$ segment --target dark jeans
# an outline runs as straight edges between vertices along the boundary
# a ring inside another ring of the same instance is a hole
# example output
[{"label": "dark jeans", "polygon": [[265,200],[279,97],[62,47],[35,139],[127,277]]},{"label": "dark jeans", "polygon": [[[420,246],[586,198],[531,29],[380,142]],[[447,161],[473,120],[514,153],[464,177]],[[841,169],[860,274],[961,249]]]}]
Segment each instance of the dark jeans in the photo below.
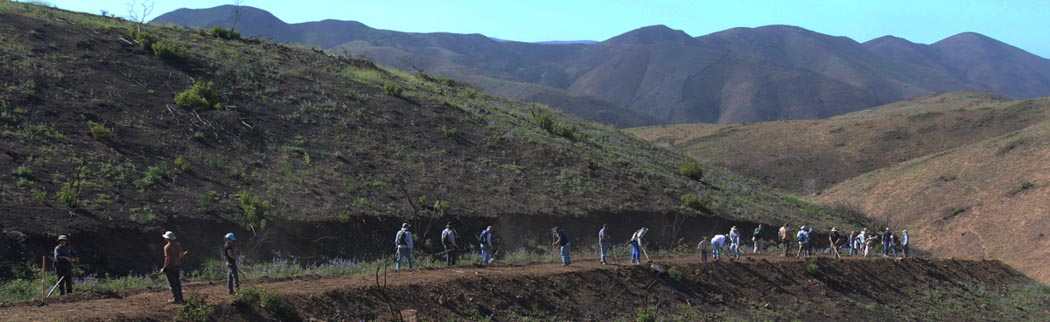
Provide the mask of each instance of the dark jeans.
[{"label": "dark jeans", "polygon": [[62,294],[73,293],[73,282],[72,265],[59,263],[56,267],[56,272],[58,277],[62,279],[58,286],[61,295]]},{"label": "dark jeans", "polygon": [[164,272],[168,280],[169,285],[175,302],[184,302],[181,285],[180,276],[180,269],[181,268],[177,267],[172,268],[164,269]]},{"label": "dark jeans", "polygon": [[903,257],[907,258],[909,255],[909,246],[907,245],[902,245],[902,247]]},{"label": "dark jeans", "polygon": [[233,295],[235,288],[239,289],[239,272],[237,264],[234,262],[227,262],[228,274],[228,285],[229,293]]},{"label": "dark jeans", "polygon": [[789,240],[785,239],[781,239],[781,243],[783,247],[783,254],[785,257],[789,255],[791,243]]},{"label": "dark jeans", "polygon": [[446,260],[447,266],[452,266],[456,265],[457,258],[456,249],[457,248],[451,247],[447,247],[446,250]]}]

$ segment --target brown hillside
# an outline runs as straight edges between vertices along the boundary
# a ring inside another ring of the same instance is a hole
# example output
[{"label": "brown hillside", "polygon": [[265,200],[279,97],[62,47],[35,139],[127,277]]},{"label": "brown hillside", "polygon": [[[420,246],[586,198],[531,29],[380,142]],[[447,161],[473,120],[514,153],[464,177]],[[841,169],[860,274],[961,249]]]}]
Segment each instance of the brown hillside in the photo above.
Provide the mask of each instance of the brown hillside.
[{"label": "brown hillside", "polygon": [[833,186],[818,198],[823,201],[848,203],[866,210],[876,218],[890,224],[894,230],[909,229],[916,246],[939,256],[977,256],[1000,259],[1042,282],[1050,282],[1050,269],[1045,259],[1050,257],[1050,237],[1046,231],[1050,223],[1050,165],[1045,161],[1050,160],[1050,122],[1043,122],[1008,134],[878,170]]},{"label": "brown hillside", "polygon": [[[362,258],[388,253],[393,234],[403,221],[413,223],[423,251],[433,251],[434,236],[446,220],[461,223],[459,233],[468,236],[493,223],[509,248],[528,247],[543,241],[549,227],[562,224],[587,243],[602,222],[654,227],[654,245],[671,245],[686,228],[783,221],[840,224],[857,219],[787,196],[716,167],[703,165],[701,181],[686,177],[678,169],[688,159],[608,127],[574,119],[544,107],[485,95],[475,88],[433,76],[389,72],[366,61],[254,39],[219,39],[206,31],[172,26],[143,26],[148,34],[132,34],[137,27],[126,20],[72,13],[33,4],[0,2],[0,193],[0,278],[51,250],[58,234],[70,234],[83,259],[82,270],[98,274],[154,271],[162,232],[176,230],[186,248],[194,250],[184,263],[187,270],[216,255],[214,245],[229,230],[243,237],[248,260],[294,257],[307,262],[331,257]],[[693,196],[691,205],[684,204],[682,195]]]},{"label": "brown hillside", "polygon": [[[645,115],[661,123],[724,123],[757,122],[781,119],[817,119],[893,102],[947,91],[987,90],[1017,98],[1050,96],[1050,61],[997,41],[971,33],[960,34],[927,47],[897,38],[881,38],[862,44],[848,38],[822,34],[797,27],[777,25],[752,28],[734,28],[698,37],[661,25],[639,28],[599,43],[552,45],[493,40],[477,34],[409,33],[375,29],[356,22],[329,20],[288,25],[259,9],[250,9],[252,22],[242,20],[238,26],[246,34],[374,58],[379,63],[408,71],[420,68],[436,74],[473,82],[493,94],[547,104],[582,117],[605,122],[613,115],[617,126],[632,126],[627,111]],[[233,19],[232,5],[206,9],[183,9],[159,16],[154,22],[200,27],[229,26]],[[581,100],[557,94],[556,88],[603,103],[574,108]],[[543,95],[527,95],[538,86],[551,90]],[[600,109],[599,113],[583,113],[584,109]]]},{"label": "brown hillside", "polygon": [[783,121],[738,125],[688,125],[647,127],[629,130],[640,137],[683,153],[727,167],[738,173],[758,178],[771,185],[804,194],[816,193],[838,182],[897,163],[973,143],[1021,129],[1046,119],[1050,108],[1050,98],[1024,101],[1008,101],[999,96],[977,92],[964,92],[931,96],[822,120],[804,121]]}]

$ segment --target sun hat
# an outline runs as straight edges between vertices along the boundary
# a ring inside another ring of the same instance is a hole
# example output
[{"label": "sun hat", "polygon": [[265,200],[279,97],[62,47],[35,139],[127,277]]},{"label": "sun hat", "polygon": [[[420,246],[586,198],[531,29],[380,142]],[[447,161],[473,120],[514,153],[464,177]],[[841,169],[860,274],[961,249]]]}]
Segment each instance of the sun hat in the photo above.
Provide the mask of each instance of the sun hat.
[{"label": "sun hat", "polygon": [[68,241],[68,237],[65,235],[61,235],[58,237],[58,241],[62,241],[64,240]]},{"label": "sun hat", "polygon": [[161,236],[164,237],[165,239],[172,240],[176,240],[175,234],[171,231],[167,231]]},{"label": "sun hat", "polygon": [[832,231],[837,231],[837,229],[833,227],[831,230]]},{"label": "sun hat", "polygon": [[412,226],[408,223],[403,223],[402,228],[409,228]]},{"label": "sun hat", "polygon": [[731,229],[732,230],[737,230],[737,227],[736,226],[732,226]]},{"label": "sun hat", "polygon": [[227,239],[232,240],[236,240],[235,235],[231,232],[229,233],[227,233],[224,237]]}]

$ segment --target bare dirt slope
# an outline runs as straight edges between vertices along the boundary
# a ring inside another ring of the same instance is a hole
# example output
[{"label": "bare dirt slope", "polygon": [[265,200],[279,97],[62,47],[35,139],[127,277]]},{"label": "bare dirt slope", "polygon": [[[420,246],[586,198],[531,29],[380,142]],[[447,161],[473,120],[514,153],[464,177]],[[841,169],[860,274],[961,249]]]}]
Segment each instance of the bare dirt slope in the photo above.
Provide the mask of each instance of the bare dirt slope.
[{"label": "bare dirt slope", "polygon": [[[786,259],[771,254],[734,261],[700,263],[696,257],[657,258],[655,266],[603,266],[589,260],[566,268],[556,264],[484,268],[462,267],[447,269],[394,273],[385,277],[361,276],[247,282],[248,286],[286,295],[284,310],[268,310],[232,300],[222,285],[195,285],[186,290],[215,308],[215,320],[327,320],[332,321],[393,320],[404,310],[416,310],[424,320],[591,320],[634,319],[642,308],[662,319],[682,320],[715,319],[795,319],[816,320],[866,318],[902,320],[1007,318],[1013,320],[1038,320],[1050,313],[1050,292],[1012,269],[996,261],[976,260],[926,259],[893,260],[852,258],[840,261],[825,257],[812,261]],[[13,320],[170,320],[182,307],[166,303],[167,290],[153,289],[95,299],[86,296],[40,308],[29,302],[0,309],[0,315]],[[1016,298],[1028,293],[1036,296]]]},{"label": "bare dirt slope", "polygon": [[802,121],[782,121],[737,125],[714,125],[702,124],[646,127],[628,130],[640,137],[680,152],[730,168],[735,172],[754,177],[774,186],[804,194],[817,193],[834,184],[861,174],[908,160],[970,144],[1018,130],[1046,119],[1050,106],[1050,99],[1011,101],[997,95],[979,92],[957,92],[902,102],[822,120]]},{"label": "bare dirt slope", "polygon": [[1044,122],[1009,134],[903,163],[854,178],[833,186],[819,197],[821,201],[850,203],[865,210],[874,217],[891,224],[894,230],[909,229],[916,246],[929,250],[940,256],[980,256],[1000,259],[1042,282],[1050,281],[1050,269],[1045,260],[1050,254],[1050,240],[1045,229],[1050,225],[1050,166],[1046,161],[1050,158],[1050,123]]}]

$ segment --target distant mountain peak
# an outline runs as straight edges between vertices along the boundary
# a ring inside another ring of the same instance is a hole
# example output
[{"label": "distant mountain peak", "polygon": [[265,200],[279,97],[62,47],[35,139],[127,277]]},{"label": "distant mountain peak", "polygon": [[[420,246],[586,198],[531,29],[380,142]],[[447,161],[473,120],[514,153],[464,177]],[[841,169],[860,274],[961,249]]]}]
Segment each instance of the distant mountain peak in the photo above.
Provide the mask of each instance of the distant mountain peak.
[{"label": "distant mountain peak", "polygon": [[608,43],[635,44],[652,44],[664,42],[672,42],[683,43],[692,40],[691,36],[681,30],[673,29],[665,25],[652,25],[633,30],[607,40]]}]

